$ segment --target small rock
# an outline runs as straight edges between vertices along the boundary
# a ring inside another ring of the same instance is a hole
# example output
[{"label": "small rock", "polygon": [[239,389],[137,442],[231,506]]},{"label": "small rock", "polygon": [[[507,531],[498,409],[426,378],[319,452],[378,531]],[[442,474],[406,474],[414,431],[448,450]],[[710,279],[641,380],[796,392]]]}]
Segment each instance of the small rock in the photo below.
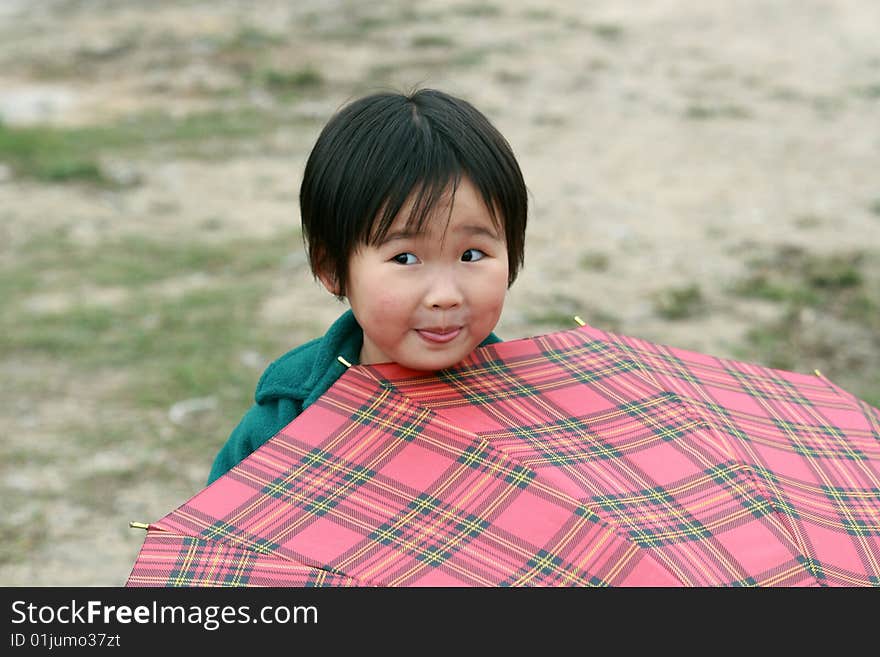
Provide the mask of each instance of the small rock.
[{"label": "small rock", "polygon": [[35,85],[13,88],[6,88],[0,96],[0,120],[9,125],[30,125],[50,122],[65,114],[75,106],[77,98],[72,89],[58,85]]},{"label": "small rock", "polygon": [[239,353],[239,362],[246,367],[253,369],[261,369],[264,365],[264,360],[261,354],[254,350],[245,350]]},{"label": "small rock", "polygon": [[130,163],[119,160],[111,160],[107,159],[100,162],[101,175],[119,187],[133,187],[139,185],[142,181],[142,177],[139,171]]},{"label": "small rock", "polygon": [[218,402],[216,398],[212,396],[211,397],[195,398],[185,400],[178,402],[171,406],[168,413],[169,420],[173,423],[179,425],[185,422],[194,415],[200,414],[216,410],[218,406]]},{"label": "small rock", "polygon": [[84,58],[94,60],[103,60],[116,58],[130,51],[135,46],[134,39],[125,37],[121,38],[110,35],[100,35],[90,39],[78,49],[76,54]]}]

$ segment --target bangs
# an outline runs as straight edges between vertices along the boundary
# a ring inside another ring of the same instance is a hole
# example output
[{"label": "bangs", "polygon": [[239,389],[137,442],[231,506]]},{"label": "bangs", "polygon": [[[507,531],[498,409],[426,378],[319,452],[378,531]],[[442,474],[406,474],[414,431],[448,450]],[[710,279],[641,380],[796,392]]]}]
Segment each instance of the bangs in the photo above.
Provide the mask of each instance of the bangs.
[{"label": "bangs", "polygon": [[[496,203],[480,176],[461,163],[453,148],[430,130],[418,130],[419,121],[399,126],[401,133],[415,133],[394,135],[390,143],[406,143],[412,146],[403,157],[397,157],[392,167],[377,166],[377,170],[389,171],[389,176],[385,179],[386,189],[378,192],[375,198],[380,205],[374,210],[370,207],[366,218],[373,220],[360,223],[364,230],[358,237],[360,242],[370,245],[376,245],[382,242],[396,219],[402,211],[408,211],[404,225],[408,231],[420,233],[439,205],[447,205],[446,222],[450,219],[457,190],[463,177],[470,179],[479,191],[496,229],[502,230],[496,211]],[[392,149],[388,150],[400,154],[400,150]]]}]

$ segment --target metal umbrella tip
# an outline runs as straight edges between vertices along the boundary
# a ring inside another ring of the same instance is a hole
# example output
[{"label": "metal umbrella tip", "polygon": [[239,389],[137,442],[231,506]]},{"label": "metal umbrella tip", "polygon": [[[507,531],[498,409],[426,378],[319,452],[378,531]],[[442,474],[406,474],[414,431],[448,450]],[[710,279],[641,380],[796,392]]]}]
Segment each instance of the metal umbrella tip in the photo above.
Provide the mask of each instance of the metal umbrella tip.
[{"label": "metal umbrella tip", "polygon": [[130,521],[129,524],[130,528],[147,530],[149,528],[149,524],[147,523],[138,522],[134,521]]},{"label": "metal umbrella tip", "polygon": [[580,326],[584,326],[587,324],[578,316],[574,316],[574,321]]},{"label": "metal umbrella tip", "polygon": [[341,356],[337,356],[337,360],[342,363],[342,364],[348,368],[352,366],[348,361]]}]

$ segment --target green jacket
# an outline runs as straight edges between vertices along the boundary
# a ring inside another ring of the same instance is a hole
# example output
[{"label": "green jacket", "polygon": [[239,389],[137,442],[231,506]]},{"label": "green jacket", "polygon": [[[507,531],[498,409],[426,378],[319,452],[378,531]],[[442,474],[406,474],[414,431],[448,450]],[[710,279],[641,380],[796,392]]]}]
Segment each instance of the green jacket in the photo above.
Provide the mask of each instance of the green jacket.
[{"label": "green jacket", "polygon": [[[211,483],[240,462],[288,424],[317,399],[342,375],[347,367],[336,359],[341,356],[352,364],[358,364],[363,341],[363,332],[349,309],[334,322],[323,337],[314,339],[291,350],[270,364],[261,376],[255,391],[255,403],[245,414],[215,458],[207,482]],[[501,340],[492,332],[480,346],[500,342]]]}]

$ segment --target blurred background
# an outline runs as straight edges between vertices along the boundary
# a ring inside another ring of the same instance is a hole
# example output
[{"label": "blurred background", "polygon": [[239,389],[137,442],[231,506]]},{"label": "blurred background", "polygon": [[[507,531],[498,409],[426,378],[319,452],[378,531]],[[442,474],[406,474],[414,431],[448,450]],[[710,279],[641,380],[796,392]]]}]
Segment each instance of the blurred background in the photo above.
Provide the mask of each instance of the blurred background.
[{"label": "blurred background", "polygon": [[128,521],[156,521],[202,488],[217,451],[250,403],[258,377],[270,360],[323,331],[345,308],[313,281],[302,249],[297,199],[301,173],[312,142],[335,110],[358,94],[434,86],[473,101],[510,140],[532,193],[525,267],[512,289],[497,333],[507,339],[574,327],[574,314],[593,326],[666,344],[803,372],[817,370],[876,406],[880,403],[880,7],[876,0],[538,0],[470,1],[0,0],[0,498],[0,584],[7,586],[122,586],[145,536]]}]

